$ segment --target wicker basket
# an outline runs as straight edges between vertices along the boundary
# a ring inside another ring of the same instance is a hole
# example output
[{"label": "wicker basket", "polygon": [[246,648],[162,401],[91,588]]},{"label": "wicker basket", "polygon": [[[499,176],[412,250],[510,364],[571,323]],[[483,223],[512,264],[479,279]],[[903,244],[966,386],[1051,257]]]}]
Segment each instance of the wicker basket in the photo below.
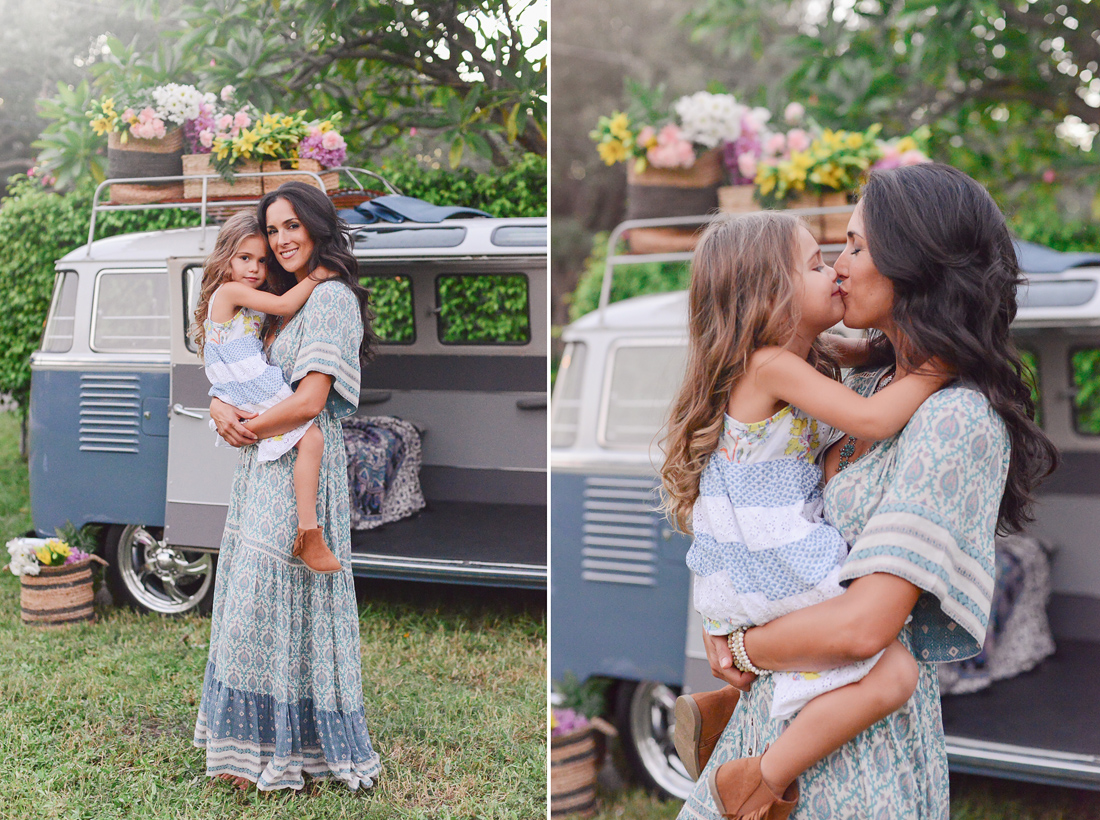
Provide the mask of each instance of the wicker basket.
[{"label": "wicker basket", "polygon": [[105,565],[105,561],[98,556],[92,555],[88,559],[68,565],[53,567],[47,566],[41,567],[38,575],[21,575],[21,601],[22,619],[25,624],[43,628],[60,628],[77,622],[94,620],[92,575],[91,564],[93,560]]},{"label": "wicker basket", "polygon": [[[319,174],[323,184],[323,190],[329,192],[337,190],[339,185],[339,173],[335,171],[322,172],[322,166],[317,160],[311,159],[293,158],[289,159],[269,160],[263,162],[263,169],[265,173],[272,172],[298,170],[311,171]],[[316,179],[307,174],[300,175],[283,175],[264,178],[264,194],[274,191],[281,185],[289,181],[296,181],[318,187]]]},{"label": "wicker basket", "polygon": [[761,210],[761,206],[754,199],[755,185],[749,184],[721,186],[718,190],[719,206],[720,212],[736,214],[755,212]]},{"label": "wicker basket", "polygon": [[[263,192],[263,182],[261,177],[235,177],[234,182],[228,182],[218,176],[207,180],[207,197],[260,197]],[[184,184],[184,197],[191,199],[202,199],[202,175],[217,174],[210,160],[210,154],[187,154],[182,157],[183,173],[185,177]],[[260,161],[250,160],[242,163],[235,170],[235,174],[250,173],[259,173],[262,169]]]},{"label": "wicker basket", "polygon": [[[138,139],[131,136],[123,144],[120,133],[114,131],[108,135],[108,178],[130,178],[176,176],[182,175],[182,130],[174,127],[161,139]],[[146,204],[183,198],[183,184],[178,182],[148,184],[128,183],[111,185],[110,200],[122,204]]]},{"label": "wicker basket", "polygon": [[[846,242],[847,226],[850,217],[850,213],[840,213],[804,217],[816,239],[820,244],[837,244]],[[804,194],[786,203],[789,209],[845,206],[849,204],[846,193],[841,192],[825,194]]]},{"label": "wicker basket", "polygon": [[[648,168],[640,173],[634,172],[633,163],[628,163],[627,219],[635,219],[703,215],[718,209],[718,189],[725,176],[720,149],[712,149],[701,154],[689,169]],[[628,238],[630,250],[635,253],[650,253],[692,251],[700,231],[693,228],[632,229]]]},{"label": "wicker basket", "polygon": [[550,751],[550,817],[561,817],[571,814],[577,814],[583,817],[591,817],[596,811],[595,787],[596,783],[596,748],[591,728],[585,728],[567,734],[551,738]]}]

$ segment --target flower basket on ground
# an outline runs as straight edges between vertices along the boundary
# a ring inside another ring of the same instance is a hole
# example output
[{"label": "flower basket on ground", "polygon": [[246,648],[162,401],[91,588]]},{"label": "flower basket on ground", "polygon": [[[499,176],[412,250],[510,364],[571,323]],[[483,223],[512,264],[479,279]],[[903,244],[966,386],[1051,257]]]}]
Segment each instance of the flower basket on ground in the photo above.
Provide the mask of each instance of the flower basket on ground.
[{"label": "flower basket on ground", "polygon": [[41,628],[58,628],[95,618],[93,604],[94,594],[91,566],[93,561],[105,566],[107,562],[98,556],[72,547],[61,539],[18,538],[8,542],[7,547],[13,561],[6,567],[21,578],[21,617],[25,624]]},{"label": "flower basket on ground", "polygon": [[571,732],[551,737],[550,754],[550,803],[551,818],[574,814],[584,817],[594,816],[596,809],[596,751],[592,726],[587,725]]}]

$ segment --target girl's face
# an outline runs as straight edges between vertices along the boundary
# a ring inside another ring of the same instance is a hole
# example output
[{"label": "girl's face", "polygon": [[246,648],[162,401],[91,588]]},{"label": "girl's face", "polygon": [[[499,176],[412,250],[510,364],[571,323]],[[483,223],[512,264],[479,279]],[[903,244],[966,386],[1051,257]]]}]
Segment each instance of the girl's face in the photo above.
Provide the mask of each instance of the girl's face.
[{"label": "girl's face", "polygon": [[890,280],[879,272],[867,249],[866,234],[862,213],[863,209],[860,202],[849,220],[846,247],[836,263],[835,270],[845,305],[844,322],[849,328],[858,329],[872,328],[887,331],[893,329],[892,312],[895,291]]},{"label": "girl's face", "polygon": [[308,273],[308,264],[313,252],[314,244],[306,228],[298,218],[289,201],[280,198],[275,200],[268,208],[266,215],[267,235],[271,250],[285,270],[293,274],[300,279]]},{"label": "girl's face", "polygon": [[800,227],[798,233],[798,258],[801,267],[799,303],[801,317],[799,324],[800,335],[812,338],[841,321],[845,316],[845,307],[837,284],[835,270],[823,262],[819,245],[807,228]]},{"label": "girl's face", "polygon": [[258,288],[263,285],[266,279],[266,260],[267,250],[264,240],[259,236],[254,235],[246,238],[242,241],[230,261],[231,281],[239,282],[253,288]]}]

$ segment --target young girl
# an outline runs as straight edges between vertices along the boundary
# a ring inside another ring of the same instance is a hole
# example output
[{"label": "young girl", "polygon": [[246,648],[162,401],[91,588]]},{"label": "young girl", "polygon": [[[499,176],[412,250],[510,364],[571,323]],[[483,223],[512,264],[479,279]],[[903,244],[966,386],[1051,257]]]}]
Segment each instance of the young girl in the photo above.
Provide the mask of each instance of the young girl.
[{"label": "young girl", "polygon": [[[261,330],[265,313],[290,317],[303,306],[320,280],[308,277],[280,297],[261,289],[266,282],[268,244],[253,213],[241,212],[230,218],[219,231],[214,250],[205,266],[193,335],[212,387],[209,394],[241,409],[260,414],[293,394],[278,367],[271,366],[264,357]],[[259,440],[257,455],[260,462],[274,461],[296,446],[298,452],[293,473],[298,519],[298,535],[292,551],[311,571],[328,574],[341,571],[341,564],[325,543],[316,511],[319,472],[324,444],[322,434],[311,421],[287,433]]]},{"label": "young girl", "polygon": [[[694,574],[694,601],[709,634],[727,635],[738,668],[757,672],[742,649],[744,629],[840,594],[839,573],[848,548],[840,533],[822,520],[821,468],[814,461],[828,442],[831,427],[862,439],[881,440],[899,432],[923,401],[945,383],[942,375],[919,372],[902,377],[867,399],[837,382],[836,360],[847,367],[864,363],[864,344],[820,335],[844,317],[843,295],[810,232],[794,217],[780,213],[763,213],[718,221],[707,230],[695,251],[689,300],[690,355],[687,375],[672,409],[662,474],[666,508],[678,527],[696,536],[686,559]],[[917,683],[917,663],[898,640],[868,661],[818,673],[776,673],[772,717],[795,718],[763,755],[729,762],[709,773],[709,789],[723,817],[785,818],[798,801],[797,775],[909,700]],[[676,707],[675,745],[690,773],[697,779],[740,694],[728,686],[719,692],[681,698]]]}]

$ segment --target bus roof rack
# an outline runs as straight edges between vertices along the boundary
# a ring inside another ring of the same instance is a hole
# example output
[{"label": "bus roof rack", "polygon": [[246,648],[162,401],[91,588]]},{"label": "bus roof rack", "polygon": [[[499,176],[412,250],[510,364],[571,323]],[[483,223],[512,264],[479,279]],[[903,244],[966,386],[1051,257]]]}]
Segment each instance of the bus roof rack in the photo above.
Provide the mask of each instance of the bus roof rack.
[{"label": "bus roof rack", "polygon": [[[130,178],[109,178],[99,184],[93,195],[87,246],[90,258],[98,214],[103,212],[133,210],[160,209],[177,209],[196,210],[200,211],[200,227],[206,227],[208,217],[212,211],[259,204],[261,196],[227,197],[212,198],[208,194],[208,181],[222,178],[216,172],[199,175],[182,175]],[[141,184],[181,182],[185,180],[194,182],[201,179],[202,195],[196,199],[174,200],[137,204],[115,204],[100,201],[101,194],[105,187],[115,184]],[[379,173],[370,170],[352,166],[341,166],[333,169],[326,169],[325,173],[337,172],[351,179],[357,190],[364,190],[362,180],[355,175],[362,174],[379,181],[390,193],[400,195],[400,191]],[[318,188],[325,189],[319,172],[298,169],[277,171],[236,173],[234,177],[249,178],[296,177],[307,175],[316,180]]]}]

